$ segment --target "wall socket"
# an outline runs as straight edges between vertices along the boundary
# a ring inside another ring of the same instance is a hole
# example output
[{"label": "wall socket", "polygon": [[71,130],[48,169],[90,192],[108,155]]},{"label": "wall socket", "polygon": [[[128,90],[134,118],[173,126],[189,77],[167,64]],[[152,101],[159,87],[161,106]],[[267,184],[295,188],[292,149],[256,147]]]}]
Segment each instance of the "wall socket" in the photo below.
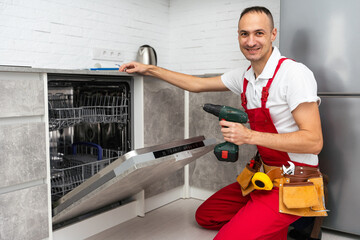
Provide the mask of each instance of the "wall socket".
[{"label": "wall socket", "polygon": [[116,61],[120,61],[121,59],[121,54],[120,50],[107,49],[99,48],[94,48],[93,51],[93,60],[99,60]]}]

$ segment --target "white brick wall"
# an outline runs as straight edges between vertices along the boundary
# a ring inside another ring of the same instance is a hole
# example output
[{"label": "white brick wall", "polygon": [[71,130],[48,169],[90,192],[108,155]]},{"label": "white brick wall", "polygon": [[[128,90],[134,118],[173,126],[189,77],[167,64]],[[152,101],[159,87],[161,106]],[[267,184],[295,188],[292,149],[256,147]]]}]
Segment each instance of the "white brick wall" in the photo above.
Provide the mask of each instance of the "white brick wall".
[{"label": "white brick wall", "polygon": [[280,0],[206,0],[170,0],[170,21],[171,25],[170,38],[170,44],[171,48],[170,53],[170,68],[179,71],[192,74],[215,73],[222,73],[233,68],[247,66],[248,64],[239,49],[237,38],[237,27],[240,14],[244,8],[257,5],[265,6],[273,13],[276,28],[279,24],[280,10]]},{"label": "white brick wall", "polygon": [[152,45],[158,52],[161,57],[159,64],[168,60],[168,56],[169,4],[169,0],[36,0],[0,0],[0,64],[7,65],[30,65],[34,67],[59,68],[86,68],[93,67],[95,63],[99,63],[104,67],[113,67],[120,61],[108,61],[92,60],[92,49],[99,48],[121,50],[121,57],[123,61],[134,60],[139,46],[146,44]]},{"label": "white brick wall", "polygon": [[[158,54],[158,65],[174,70],[193,74],[214,73],[220,73],[238,66],[248,65],[239,50],[237,40],[237,22],[241,11],[246,7],[253,5],[263,5],[267,7],[273,12],[276,26],[279,22],[280,0],[108,0],[0,0],[0,65],[27,65],[35,67],[52,68],[91,68],[98,62],[104,67],[113,67],[117,64],[134,60],[139,46],[146,44],[153,46]],[[121,61],[105,61],[92,59],[92,52],[94,48],[121,50]]]}]

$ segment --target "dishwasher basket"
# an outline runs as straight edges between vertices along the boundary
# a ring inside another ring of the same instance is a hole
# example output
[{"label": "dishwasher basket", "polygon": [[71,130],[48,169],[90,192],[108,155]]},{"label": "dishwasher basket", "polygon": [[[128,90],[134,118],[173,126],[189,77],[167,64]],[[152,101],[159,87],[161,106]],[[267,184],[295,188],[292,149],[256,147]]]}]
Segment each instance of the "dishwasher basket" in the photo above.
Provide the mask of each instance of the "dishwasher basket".
[{"label": "dishwasher basket", "polygon": [[49,93],[48,97],[49,115],[49,130],[51,131],[71,127],[82,122],[89,123],[126,123],[128,116],[128,112],[129,100],[125,92],[120,92],[116,95],[105,95],[100,93],[90,94],[85,94],[81,95],[74,102],[73,94],[57,93],[53,94]]},{"label": "dishwasher basket", "polygon": [[71,94],[55,93],[57,94],[49,94],[48,98],[49,118],[49,131],[61,129],[73,126],[81,122],[82,120],[82,109],[79,107],[74,107],[73,100],[73,95]]},{"label": "dishwasher basket", "polygon": [[72,144],[73,155],[63,155],[51,156],[51,193],[53,201],[57,200],[92,176],[121,156],[125,152],[106,149],[102,149],[99,145],[92,143],[81,142]]}]

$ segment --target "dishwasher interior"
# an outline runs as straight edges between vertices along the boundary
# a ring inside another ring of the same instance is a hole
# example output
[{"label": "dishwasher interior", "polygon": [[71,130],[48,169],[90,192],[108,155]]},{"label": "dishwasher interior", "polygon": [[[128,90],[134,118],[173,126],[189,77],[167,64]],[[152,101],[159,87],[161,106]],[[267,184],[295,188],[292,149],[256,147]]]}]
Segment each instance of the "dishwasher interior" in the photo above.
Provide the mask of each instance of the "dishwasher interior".
[{"label": "dishwasher interior", "polygon": [[133,142],[131,96],[132,88],[131,77],[123,76],[89,75],[49,74],[48,79],[49,136],[50,146],[51,192],[53,207],[55,202],[125,153],[132,150]]}]

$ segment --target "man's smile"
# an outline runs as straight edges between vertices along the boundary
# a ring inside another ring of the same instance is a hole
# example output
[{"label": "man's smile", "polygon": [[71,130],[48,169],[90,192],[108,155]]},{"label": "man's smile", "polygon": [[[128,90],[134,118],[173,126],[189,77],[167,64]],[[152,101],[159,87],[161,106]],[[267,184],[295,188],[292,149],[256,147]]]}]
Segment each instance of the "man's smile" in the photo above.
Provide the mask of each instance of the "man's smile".
[{"label": "man's smile", "polygon": [[260,47],[255,47],[257,48],[245,48],[250,54],[254,54],[258,52],[260,49]]}]

